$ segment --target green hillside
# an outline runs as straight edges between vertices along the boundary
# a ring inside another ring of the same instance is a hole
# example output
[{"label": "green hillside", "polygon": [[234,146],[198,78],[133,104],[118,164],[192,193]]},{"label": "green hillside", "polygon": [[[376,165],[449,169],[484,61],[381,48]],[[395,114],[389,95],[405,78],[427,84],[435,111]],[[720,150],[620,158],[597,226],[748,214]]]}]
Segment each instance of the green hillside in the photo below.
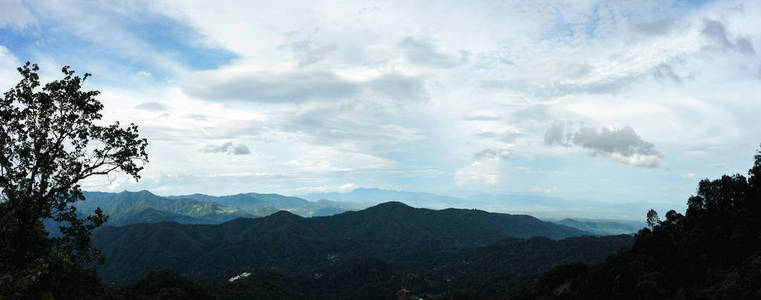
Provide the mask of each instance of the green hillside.
[{"label": "green hillside", "polygon": [[543,236],[555,239],[584,235],[580,230],[539,220],[529,216],[489,213],[481,211],[456,209],[434,210],[413,208],[397,202],[389,202],[365,210],[326,217],[305,218],[283,211],[262,218],[250,219],[241,218],[217,225],[184,225],[175,223],[137,224],[121,227],[104,227],[95,233],[93,241],[108,259],[100,270],[107,282],[128,282],[136,279],[151,270],[166,268],[188,275],[221,276],[258,268],[270,268],[290,273],[307,274],[321,268],[332,266],[349,259],[363,257],[376,257],[393,263],[409,261],[411,257],[422,257],[456,252],[468,248],[488,245],[510,237],[524,237]]}]

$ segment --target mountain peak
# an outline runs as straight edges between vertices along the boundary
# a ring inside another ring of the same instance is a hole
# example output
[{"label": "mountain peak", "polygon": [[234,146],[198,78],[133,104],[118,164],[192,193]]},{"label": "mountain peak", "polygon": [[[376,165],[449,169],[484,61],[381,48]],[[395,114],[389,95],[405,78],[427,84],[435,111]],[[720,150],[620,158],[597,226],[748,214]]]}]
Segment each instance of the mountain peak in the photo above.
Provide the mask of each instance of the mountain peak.
[{"label": "mountain peak", "polygon": [[286,210],[280,210],[266,217],[269,218],[288,219],[292,219],[294,218],[299,219],[303,218]]},{"label": "mountain peak", "polygon": [[370,208],[368,209],[374,209],[372,208],[379,209],[410,209],[414,208],[402,202],[396,201],[390,201],[388,202],[384,202]]},{"label": "mountain peak", "polygon": [[147,195],[154,196],[156,195],[147,190],[143,190],[132,192],[133,191],[124,190],[118,194],[130,194],[143,195]]}]

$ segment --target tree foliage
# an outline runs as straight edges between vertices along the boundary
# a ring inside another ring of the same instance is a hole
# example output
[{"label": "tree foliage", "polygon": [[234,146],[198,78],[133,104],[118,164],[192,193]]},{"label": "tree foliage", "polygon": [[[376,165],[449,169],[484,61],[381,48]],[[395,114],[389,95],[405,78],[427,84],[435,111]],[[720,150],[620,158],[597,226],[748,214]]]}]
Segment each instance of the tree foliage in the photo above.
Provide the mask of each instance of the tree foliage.
[{"label": "tree foliage", "polygon": [[[94,267],[102,258],[98,250],[89,245],[92,230],[104,223],[107,218],[98,208],[94,215],[82,216],[72,203],[84,199],[80,184],[90,177],[121,171],[138,180],[139,174],[148,158],[146,152],[147,140],[139,137],[137,125],[132,124],[122,128],[118,122],[110,125],[101,125],[103,105],[95,98],[100,92],[82,90],[83,83],[90,75],[78,76],[67,66],[62,68],[63,78],[40,86],[38,65],[27,63],[18,69],[22,78],[16,86],[8,91],[0,101],[0,296],[11,298],[34,295],[78,298],[96,285],[98,279]],[[61,237],[50,237],[42,222],[46,220],[52,220],[60,225]]]}]

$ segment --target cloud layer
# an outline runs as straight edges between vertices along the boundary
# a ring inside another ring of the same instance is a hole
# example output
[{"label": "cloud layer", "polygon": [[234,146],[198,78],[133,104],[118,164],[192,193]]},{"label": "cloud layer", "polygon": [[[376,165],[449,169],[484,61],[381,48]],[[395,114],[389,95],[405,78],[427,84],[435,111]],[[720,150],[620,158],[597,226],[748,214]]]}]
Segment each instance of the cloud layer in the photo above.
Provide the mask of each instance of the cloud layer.
[{"label": "cloud layer", "polygon": [[288,1],[282,3],[225,1],[217,2],[174,1],[110,2],[40,0],[36,1],[5,1],[0,4],[0,82],[5,90],[17,79],[14,67],[27,60],[40,63],[43,80],[56,79],[63,64],[94,75],[86,87],[101,90],[105,121],[136,122],[150,142],[151,160],[140,183],[119,179],[96,187],[106,189],[150,189],[159,193],[234,193],[254,191],[291,194],[345,186],[380,187],[458,195],[490,193],[551,193],[561,199],[593,198],[599,201],[640,201],[644,199],[682,204],[685,195],[694,192],[694,185],[680,174],[702,179],[744,169],[761,136],[753,127],[761,110],[761,63],[757,51],[761,37],[761,3],[754,1],[582,1],[422,2],[410,1],[328,2]]}]

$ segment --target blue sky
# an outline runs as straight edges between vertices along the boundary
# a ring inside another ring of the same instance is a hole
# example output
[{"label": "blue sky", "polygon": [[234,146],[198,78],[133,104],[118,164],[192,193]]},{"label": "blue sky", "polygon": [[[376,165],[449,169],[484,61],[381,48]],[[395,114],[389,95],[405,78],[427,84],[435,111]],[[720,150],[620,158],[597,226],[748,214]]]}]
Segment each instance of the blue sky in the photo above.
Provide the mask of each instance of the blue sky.
[{"label": "blue sky", "polygon": [[362,186],[467,197],[476,194],[520,194],[545,196],[590,207],[587,217],[603,214],[593,207],[620,207],[612,217],[639,218],[645,208],[682,208],[700,179],[747,172],[761,139],[757,116],[761,110],[760,3],[752,1],[477,1],[351,1],[288,1],[245,3],[238,1],[5,1],[0,2],[0,88],[5,90],[16,82],[15,67],[28,60],[40,64],[44,80],[55,79],[62,65],[94,74],[87,88],[102,90],[106,121],[136,122],[150,142],[150,161],[138,183],[118,175],[86,182],[85,189],[111,191],[147,189],[159,194],[274,192],[290,195],[351,190]]}]

